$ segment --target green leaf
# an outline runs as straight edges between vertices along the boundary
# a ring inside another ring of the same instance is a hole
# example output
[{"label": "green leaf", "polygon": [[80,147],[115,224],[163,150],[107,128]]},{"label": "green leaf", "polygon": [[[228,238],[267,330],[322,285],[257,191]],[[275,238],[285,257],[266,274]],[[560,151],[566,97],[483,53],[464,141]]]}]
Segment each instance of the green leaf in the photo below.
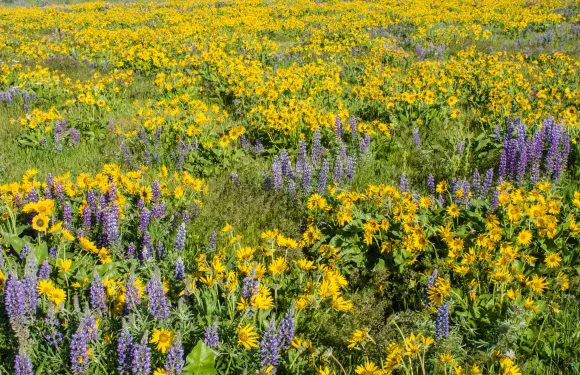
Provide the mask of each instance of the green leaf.
[{"label": "green leaf", "polygon": [[47,244],[44,242],[39,245],[40,246],[34,247],[33,251],[39,265],[48,257],[48,249]]},{"label": "green leaf", "polygon": [[202,340],[199,340],[197,344],[187,356],[185,366],[182,371],[182,375],[213,375],[217,374],[215,367],[215,354],[211,348],[204,344]]},{"label": "green leaf", "polygon": [[4,232],[2,232],[2,235],[6,243],[12,246],[17,253],[19,254],[26,243],[26,241],[22,238],[15,234]]}]

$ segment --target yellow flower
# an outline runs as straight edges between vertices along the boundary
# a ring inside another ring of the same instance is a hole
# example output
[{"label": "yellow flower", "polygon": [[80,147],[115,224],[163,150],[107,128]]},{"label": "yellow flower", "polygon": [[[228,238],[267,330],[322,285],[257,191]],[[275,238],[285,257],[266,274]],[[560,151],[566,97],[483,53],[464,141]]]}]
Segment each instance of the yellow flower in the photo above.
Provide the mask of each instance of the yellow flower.
[{"label": "yellow flower", "polygon": [[62,222],[58,222],[52,226],[51,227],[48,231],[49,235],[50,234],[54,233],[62,229]]},{"label": "yellow flower", "polygon": [[532,289],[533,291],[541,294],[543,293],[545,288],[547,288],[548,284],[546,281],[547,277],[539,277],[536,273],[531,280],[526,281],[526,285]]},{"label": "yellow flower", "polygon": [[441,354],[440,357],[441,362],[449,364],[451,364],[455,361],[454,360],[451,354],[447,353],[443,353],[445,354]]},{"label": "yellow flower", "polygon": [[230,224],[226,224],[221,230],[222,233],[227,233],[231,231],[232,230],[232,226]]},{"label": "yellow flower", "polygon": [[459,216],[460,215],[460,211],[457,205],[455,204],[453,204],[447,208],[447,213],[453,218],[455,218]]},{"label": "yellow flower", "polygon": [[72,259],[58,259],[57,263],[57,267],[63,272],[66,273],[71,267],[72,263]]},{"label": "yellow flower", "polygon": [[49,299],[57,306],[61,304],[66,298],[66,292],[63,290],[58,288],[54,288],[48,295]]},{"label": "yellow flower", "polygon": [[361,330],[357,329],[352,333],[351,338],[346,341],[349,343],[348,348],[349,349],[351,350],[355,348],[357,344],[364,342],[368,337],[368,329],[365,329]]},{"label": "yellow flower", "polygon": [[70,241],[74,241],[75,237],[66,229],[62,229],[62,234],[65,240]]},{"label": "yellow flower", "polygon": [[353,302],[349,300],[345,300],[342,296],[337,295],[333,295],[332,298],[332,308],[337,310],[340,311],[349,311],[353,309]]},{"label": "yellow flower", "polygon": [[155,328],[153,332],[152,337],[149,343],[156,343],[156,350],[162,353],[166,353],[171,345],[175,334],[174,332],[168,330]]},{"label": "yellow flower", "polygon": [[270,270],[274,276],[284,272],[287,268],[286,260],[282,257],[277,257],[279,258],[275,259],[269,267]]},{"label": "yellow flower", "polygon": [[35,216],[34,216],[32,220],[32,228],[38,231],[46,232],[44,231],[46,231],[48,227],[49,219],[45,214],[39,214]]},{"label": "yellow flower", "polygon": [[54,289],[55,287],[54,283],[50,280],[39,280],[37,287],[38,292],[39,294],[48,296]]},{"label": "yellow flower", "polygon": [[254,331],[256,327],[250,324],[247,325],[238,329],[238,338],[237,345],[242,346],[246,349],[258,348],[258,334]]},{"label": "yellow flower", "polygon": [[375,363],[368,361],[366,361],[364,365],[360,365],[356,367],[355,373],[358,375],[377,375],[380,373],[380,369],[377,367]]},{"label": "yellow flower", "polygon": [[530,244],[532,240],[532,234],[530,231],[526,230],[522,230],[518,235],[517,240],[519,245],[526,246]]},{"label": "yellow flower", "polygon": [[167,373],[164,368],[157,368],[154,372],[154,374],[152,375],[167,375]]},{"label": "yellow flower", "polygon": [[559,266],[561,264],[562,260],[561,256],[557,253],[552,253],[546,257],[544,261],[546,264],[548,268],[555,268]]}]

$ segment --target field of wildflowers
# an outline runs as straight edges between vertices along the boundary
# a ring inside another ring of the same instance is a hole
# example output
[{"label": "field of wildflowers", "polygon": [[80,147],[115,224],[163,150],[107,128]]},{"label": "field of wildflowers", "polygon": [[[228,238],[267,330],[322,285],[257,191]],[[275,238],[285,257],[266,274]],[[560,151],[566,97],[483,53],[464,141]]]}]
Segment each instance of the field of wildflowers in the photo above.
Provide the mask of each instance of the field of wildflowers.
[{"label": "field of wildflowers", "polygon": [[363,1],[315,0],[188,0],[38,4],[6,0],[0,6],[0,324],[0,374],[212,375],[216,374],[415,375],[507,375],[580,374],[580,114],[580,2],[576,0],[369,0]]}]

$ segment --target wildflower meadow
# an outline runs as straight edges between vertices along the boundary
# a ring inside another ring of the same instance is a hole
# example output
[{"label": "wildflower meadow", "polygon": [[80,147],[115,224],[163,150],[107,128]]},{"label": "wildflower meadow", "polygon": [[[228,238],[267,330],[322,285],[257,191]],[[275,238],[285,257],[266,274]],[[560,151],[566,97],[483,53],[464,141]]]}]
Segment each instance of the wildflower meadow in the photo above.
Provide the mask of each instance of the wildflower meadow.
[{"label": "wildflower meadow", "polygon": [[310,375],[509,375],[580,374],[580,75],[580,2],[576,0],[259,0],[61,1],[1,0],[0,17],[0,374],[33,375],[234,375],[299,374]]}]

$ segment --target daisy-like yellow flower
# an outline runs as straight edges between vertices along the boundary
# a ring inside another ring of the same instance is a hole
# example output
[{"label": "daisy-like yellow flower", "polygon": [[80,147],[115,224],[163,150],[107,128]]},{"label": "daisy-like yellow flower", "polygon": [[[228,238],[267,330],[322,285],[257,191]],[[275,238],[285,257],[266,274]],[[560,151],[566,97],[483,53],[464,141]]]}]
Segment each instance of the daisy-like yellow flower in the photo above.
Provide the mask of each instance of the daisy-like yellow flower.
[{"label": "daisy-like yellow flower", "polygon": [[40,295],[44,295],[48,296],[53,290],[55,287],[54,283],[50,280],[39,280],[37,287],[37,290]]},{"label": "daisy-like yellow flower", "polygon": [[74,241],[75,239],[75,237],[66,229],[62,229],[62,234],[64,239],[68,241]]},{"label": "daisy-like yellow flower", "polygon": [[57,267],[64,273],[65,273],[71,268],[72,264],[72,259],[58,259],[57,263]]},{"label": "daisy-like yellow flower", "polygon": [[158,329],[154,329],[150,343],[155,344],[156,342],[156,350],[162,353],[166,353],[171,345],[173,341],[175,334],[173,331],[162,329]]},{"label": "daisy-like yellow flower", "polygon": [[360,365],[356,367],[355,373],[358,375],[377,375],[381,372],[379,368],[374,362],[367,361],[364,365]]},{"label": "daisy-like yellow flower", "polygon": [[66,293],[63,289],[57,288],[53,288],[48,295],[48,298],[57,306],[64,302],[66,299]]},{"label": "daisy-like yellow flower", "polygon": [[256,327],[248,323],[247,325],[238,329],[238,338],[237,345],[242,346],[246,349],[258,348],[258,335],[255,331]]},{"label": "daisy-like yellow flower", "polygon": [[523,246],[527,246],[528,245],[532,242],[532,237],[533,239],[532,233],[528,230],[522,230],[518,235],[517,240],[518,244]]},{"label": "daisy-like yellow flower", "polygon": [[38,231],[42,232],[46,232],[49,222],[49,218],[44,214],[39,214],[35,216],[34,216],[32,220],[32,228]]},{"label": "daisy-like yellow flower", "polygon": [[456,218],[460,215],[460,211],[457,205],[455,204],[453,204],[447,208],[447,212],[452,218]]},{"label": "daisy-like yellow flower", "polygon": [[357,344],[364,342],[368,337],[368,329],[357,329],[352,333],[351,338],[347,340],[348,344],[349,342],[348,349],[351,350],[355,348]]},{"label": "daisy-like yellow flower", "polygon": [[544,261],[548,268],[555,268],[561,265],[562,260],[561,256],[557,253],[552,253],[546,257]]},{"label": "daisy-like yellow flower", "polygon": [[287,268],[287,264],[284,258],[282,257],[277,257],[279,258],[275,259],[269,267],[270,270],[274,276],[283,273]]},{"label": "daisy-like yellow flower", "polygon": [[538,293],[542,294],[547,287],[548,286],[548,282],[546,281],[547,277],[541,277],[536,274],[535,274],[531,280],[526,281],[526,285],[535,292]]}]

